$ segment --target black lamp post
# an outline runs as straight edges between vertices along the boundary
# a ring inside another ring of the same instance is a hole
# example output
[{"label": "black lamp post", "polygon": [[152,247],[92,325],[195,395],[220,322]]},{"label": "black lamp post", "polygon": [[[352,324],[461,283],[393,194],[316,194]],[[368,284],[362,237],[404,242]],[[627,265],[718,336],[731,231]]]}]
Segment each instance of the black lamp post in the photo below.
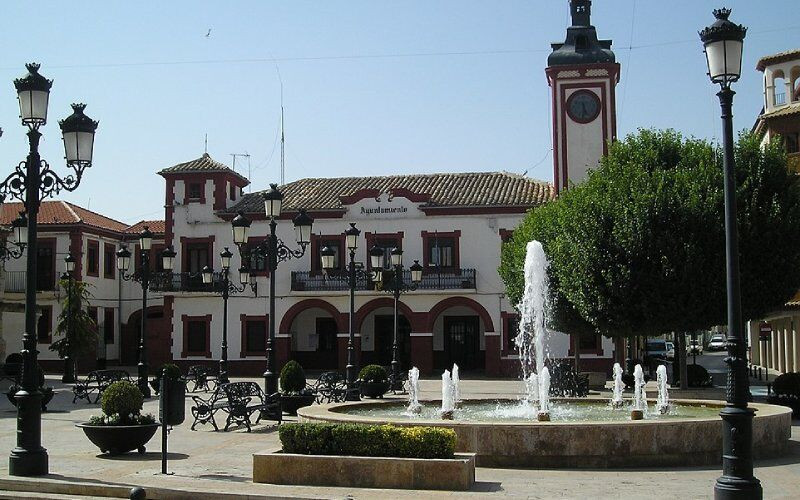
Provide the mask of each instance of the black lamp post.
[{"label": "black lamp post", "polygon": [[259,244],[251,248],[246,248],[251,221],[240,212],[232,221],[232,229],[234,242],[237,246],[241,257],[247,259],[252,271],[252,257],[257,256],[265,259],[269,273],[269,327],[266,342],[266,369],[263,375],[265,379],[265,392],[272,395],[278,391],[278,386],[274,363],[275,313],[275,273],[280,262],[303,257],[310,240],[313,219],[302,208],[293,220],[298,249],[291,249],[276,237],[277,220],[281,213],[283,195],[276,184],[271,184],[270,189],[262,194],[265,206],[265,214],[269,221],[270,232],[267,238]]},{"label": "black lamp post", "polygon": [[744,37],[747,28],[729,21],[730,9],[718,9],[713,12],[717,20],[699,33],[704,46],[710,80],[720,85],[719,97],[722,111],[723,131],[724,196],[725,206],[727,299],[727,342],[728,356],[724,359],[727,366],[727,405],[720,413],[723,421],[723,475],[717,479],[714,489],[715,499],[761,499],[763,494],[760,482],[753,474],[752,431],[753,410],[748,407],[749,385],[746,363],[746,342],[741,314],[738,248],[736,194],[733,134],[732,104],[735,93],[729,86],[740,78]]},{"label": "black lamp post", "polygon": [[6,261],[12,259],[18,259],[24,254],[24,250],[27,245],[27,219],[24,212],[20,212],[19,216],[12,222],[12,232],[14,236],[14,241],[12,241],[10,247],[5,244],[0,247],[0,261]]},{"label": "black lamp post", "polygon": [[176,253],[169,247],[162,251],[162,265],[164,272],[150,272],[150,253],[152,246],[153,234],[146,225],[139,235],[139,268],[135,273],[127,274],[130,266],[131,252],[126,248],[122,248],[116,252],[117,258],[117,266],[122,280],[139,282],[142,289],[142,311],[140,335],[138,349],[137,384],[144,397],[149,398],[151,394],[148,379],[148,366],[146,340],[147,324],[147,293],[152,285],[159,285],[171,279],[174,260]]},{"label": "black lamp post", "polygon": [[[227,335],[228,313],[228,300],[231,294],[242,293],[249,284],[251,289],[257,293],[256,283],[250,283],[250,277],[249,270],[243,266],[239,268],[239,276],[240,286],[230,281],[229,276],[232,254],[227,246],[220,254],[221,264],[221,282],[219,287],[211,287],[214,292],[221,295],[223,299],[223,326],[221,348],[221,356],[218,376],[220,383],[229,383],[228,370],[228,344]],[[213,271],[209,266],[205,266],[202,271],[202,280],[204,284],[213,284]]]},{"label": "black lamp post", "polygon": [[[349,260],[347,273],[339,277],[346,279],[349,287],[350,296],[349,311],[349,333],[347,351],[346,379],[348,389],[353,389],[357,376],[357,369],[355,357],[354,337],[355,293],[358,281],[365,279],[378,280],[380,269],[370,272],[358,267],[355,261],[355,255],[358,245],[358,239],[360,235],[360,231],[353,222],[345,232],[346,246],[349,252]],[[334,269],[336,252],[333,248],[326,246],[320,250],[321,264],[329,277],[338,278],[329,272]],[[348,396],[357,398],[357,394],[348,391]],[[383,256],[383,252],[379,247],[380,255]]]},{"label": "black lamp post", "polygon": [[31,63],[26,65],[29,73],[14,82],[17,92],[22,124],[28,127],[29,152],[26,160],[17,165],[14,172],[0,184],[0,203],[9,195],[23,202],[28,217],[26,238],[29,257],[26,264],[25,329],[22,352],[23,362],[21,389],[15,396],[17,403],[17,446],[11,451],[9,459],[9,475],[34,476],[48,474],[48,453],[41,445],[41,403],[42,395],[39,391],[36,324],[37,240],[37,219],[41,200],[53,196],[63,190],[74,191],[79,185],[84,171],[91,166],[94,136],[98,124],[83,113],[85,104],[72,104],[73,113],[60,123],[65,150],[66,164],[73,172],[62,178],[39,155],[40,128],[46,124],[49,95],[52,82],[38,73],[40,64]]},{"label": "black lamp post", "polygon": [[[390,251],[392,271],[391,279],[383,280],[383,290],[392,294],[394,298],[393,311],[393,334],[392,357],[391,365],[393,390],[400,389],[397,385],[400,378],[400,363],[398,357],[398,305],[401,294],[415,290],[422,279],[423,268],[416,259],[410,268],[411,274],[411,283],[405,283],[402,257],[403,252],[400,248],[396,247]],[[372,267],[380,269],[384,267],[384,251],[379,247],[373,246],[370,253]],[[381,273],[377,273],[376,281],[382,281]]]},{"label": "black lamp post", "polygon": [[71,357],[72,341],[72,319],[74,306],[72,292],[73,274],[75,267],[75,259],[70,252],[64,259],[65,265],[65,271],[64,276],[67,281],[67,327],[65,335],[65,342],[66,346],[64,360],[64,373],[61,379],[63,383],[75,383],[75,360]]}]

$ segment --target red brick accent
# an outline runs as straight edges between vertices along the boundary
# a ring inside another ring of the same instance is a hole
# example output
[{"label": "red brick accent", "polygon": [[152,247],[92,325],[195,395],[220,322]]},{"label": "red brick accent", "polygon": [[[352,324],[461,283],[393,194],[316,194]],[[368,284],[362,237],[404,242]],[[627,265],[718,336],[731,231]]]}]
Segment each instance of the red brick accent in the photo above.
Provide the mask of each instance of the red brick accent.
[{"label": "red brick accent", "polygon": [[485,332],[496,332],[490,315],[481,304],[470,298],[458,296],[445,299],[437,303],[430,311],[427,316],[427,329],[424,331],[432,332],[436,320],[440,314],[449,308],[457,306],[464,306],[470,308],[480,316],[483,322]]},{"label": "red brick accent", "polygon": [[500,376],[501,374],[500,362],[501,354],[501,337],[497,335],[492,335],[488,336],[485,336],[485,374],[488,376]]},{"label": "red brick accent", "polygon": [[[70,238],[69,251],[75,259],[75,269],[73,273],[73,276],[76,281],[82,281],[83,273],[83,262],[82,255],[83,257],[82,232],[73,229],[69,234]],[[41,237],[38,241],[42,241]]]},{"label": "red brick accent", "polygon": [[[341,333],[349,332],[348,319],[348,314],[341,314],[332,304],[320,299],[306,299],[295,304],[289,308],[282,318],[279,326],[278,333],[283,334],[290,334],[292,324],[297,315],[309,308],[319,308],[327,311],[337,324],[337,330]],[[356,332],[360,331],[356,327]]]},{"label": "red brick accent", "polygon": [[502,228],[500,229],[499,230],[499,235],[500,237],[502,242],[506,242],[510,240],[513,236],[513,230],[510,230]]},{"label": "red brick accent", "polygon": [[422,374],[427,375],[431,374],[433,370],[433,336],[410,336],[411,348],[411,364],[419,369]]},{"label": "red brick accent", "polygon": [[364,199],[369,198],[377,198],[381,194],[380,190],[376,189],[361,189],[350,195],[343,195],[339,197],[340,202],[344,205],[350,205]]},{"label": "red brick accent", "polygon": [[273,348],[273,352],[275,356],[275,365],[277,374],[279,374],[282,368],[291,358],[291,339],[288,337],[276,337]]}]

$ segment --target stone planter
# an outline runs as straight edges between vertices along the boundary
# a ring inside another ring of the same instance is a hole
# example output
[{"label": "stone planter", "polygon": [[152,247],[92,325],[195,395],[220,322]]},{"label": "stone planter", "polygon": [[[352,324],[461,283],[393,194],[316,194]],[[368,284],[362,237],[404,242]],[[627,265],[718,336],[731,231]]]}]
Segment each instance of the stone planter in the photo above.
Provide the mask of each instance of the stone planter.
[{"label": "stone planter", "polygon": [[454,459],[427,459],[384,457],[358,457],[350,456],[286,454],[281,452],[271,453],[253,454],[253,482],[260,483],[295,485],[335,486],[366,488],[420,489],[464,491],[471,489],[475,481],[475,454],[456,453]]},{"label": "stone planter", "polygon": [[362,397],[375,398],[382,398],[385,393],[389,390],[390,385],[388,381],[384,382],[363,382],[363,380],[360,384],[360,389]]},{"label": "stone planter", "polygon": [[101,426],[82,423],[75,426],[82,429],[91,442],[97,446],[103,452],[112,455],[117,455],[125,453],[129,451],[136,450],[140,453],[146,452],[145,445],[152,437],[160,426],[158,423],[138,425],[122,426]]},{"label": "stone planter", "polygon": [[292,415],[297,415],[297,410],[302,407],[309,406],[315,402],[315,394],[285,395],[281,394],[281,410],[286,413]]}]

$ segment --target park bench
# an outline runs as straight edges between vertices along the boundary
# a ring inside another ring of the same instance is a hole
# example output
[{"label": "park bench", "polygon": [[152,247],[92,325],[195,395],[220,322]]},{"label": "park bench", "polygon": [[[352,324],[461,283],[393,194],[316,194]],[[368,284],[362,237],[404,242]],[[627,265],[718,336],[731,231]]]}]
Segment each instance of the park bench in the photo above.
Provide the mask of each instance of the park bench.
[{"label": "park bench", "polygon": [[[215,390],[219,383],[218,376],[213,369],[207,366],[199,365],[193,365],[195,366],[190,366],[186,377],[187,387],[189,382],[193,382],[193,387],[189,392],[197,392],[201,390],[206,392],[210,390]],[[210,382],[213,387],[208,386]]]},{"label": "park bench", "polygon": [[[105,389],[114,382],[122,380],[130,382],[130,375],[126,370],[116,369],[109,369],[107,370],[98,370],[89,372],[84,380],[77,382],[73,388],[74,397],[73,404],[79,399],[86,399],[88,403],[97,403]],[[92,400],[92,394],[97,394],[93,402]]]},{"label": "park bench", "polygon": [[199,423],[204,425],[210,422],[216,432],[219,430],[215,420],[215,415],[219,410],[227,411],[228,405],[227,396],[219,385],[209,397],[191,396],[194,405],[189,409],[194,419],[190,430],[195,430],[195,426]]},{"label": "park bench", "polygon": [[280,424],[282,420],[282,411],[280,397],[278,393],[271,395],[265,395],[258,384],[254,382],[233,382],[221,386],[227,397],[227,408],[228,416],[225,429],[226,432],[232,423],[240,425],[244,424],[249,432],[251,431],[250,417],[258,411],[258,417],[255,422],[257,425],[262,418],[276,421]]},{"label": "park bench", "polygon": [[319,404],[328,403],[335,403],[359,399],[359,388],[355,387],[348,389],[346,381],[344,376],[337,372],[330,371],[321,373],[314,385],[310,386],[310,389],[316,396],[315,402]]},{"label": "park bench", "polygon": [[390,365],[383,367],[386,372],[388,376],[389,387],[393,394],[399,394],[397,393],[406,394],[406,382],[408,378],[408,374],[407,371],[400,370],[396,381],[392,370],[392,366]]}]

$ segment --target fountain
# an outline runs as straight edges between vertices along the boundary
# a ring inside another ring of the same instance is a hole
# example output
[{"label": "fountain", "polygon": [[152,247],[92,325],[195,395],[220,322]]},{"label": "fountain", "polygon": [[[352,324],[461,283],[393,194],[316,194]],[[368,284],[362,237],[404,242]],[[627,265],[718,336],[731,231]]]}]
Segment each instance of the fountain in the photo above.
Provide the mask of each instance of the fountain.
[{"label": "fountain", "polygon": [[634,392],[633,407],[631,411],[631,420],[643,420],[647,407],[645,388],[645,384],[643,372],[641,365],[637,364],[634,369]]},{"label": "fountain", "polygon": [[461,402],[460,387],[459,369],[458,365],[454,363],[451,374],[453,394],[453,400],[455,406],[459,406]]},{"label": "fountain", "polygon": [[619,363],[615,363],[613,367],[613,387],[611,403],[612,408],[618,409],[623,407],[623,396],[624,384],[622,380],[623,370]]},{"label": "fountain", "polygon": [[442,376],[442,397],[440,415],[442,420],[453,420],[455,407],[453,385],[450,370],[445,370]]},{"label": "fountain", "polygon": [[408,372],[408,386],[409,402],[406,411],[410,414],[418,414],[422,411],[422,406],[419,402],[419,371],[417,367],[412,367]]},{"label": "fountain", "polygon": [[656,407],[659,413],[663,415],[668,413],[670,409],[669,397],[668,392],[667,371],[665,365],[659,365],[656,372],[657,376],[658,393]]},{"label": "fountain", "polygon": [[537,417],[539,421],[550,421],[550,404],[549,402],[550,398],[549,394],[550,384],[550,375],[547,367],[543,367],[539,376],[539,382],[538,386],[539,392],[539,409]]},{"label": "fountain", "polygon": [[[462,399],[454,385],[458,385],[457,367],[442,374],[442,404],[416,400],[420,410],[410,410],[419,394],[417,387],[418,371],[409,373],[411,392],[410,401],[377,401],[307,406],[298,411],[301,421],[437,426],[451,428],[457,433],[457,451],[475,453],[478,466],[547,467],[631,467],[677,465],[683,466],[716,464],[721,454],[722,428],[719,412],[725,405],[723,401],[669,400],[669,412],[654,411],[648,414],[642,367],[637,365],[635,371],[634,398],[630,413],[613,408],[622,404],[622,369],[614,366],[614,394],[610,405],[608,398],[549,398],[548,343],[549,332],[546,314],[548,301],[547,278],[548,261],[539,242],[527,244],[524,296],[519,308],[521,313],[520,331],[515,340],[522,371],[525,396],[520,399],[465,399],[455,412],[456,401]],[[759,456],[776,455],[786,451],[791,433],[791,409],[753,402],[752,406],[757,412],[753,424],[754,450]],[[688,436],[704,436],[704,439],[684,439]],[[631,422],[637,416],[643,420]]]}]

